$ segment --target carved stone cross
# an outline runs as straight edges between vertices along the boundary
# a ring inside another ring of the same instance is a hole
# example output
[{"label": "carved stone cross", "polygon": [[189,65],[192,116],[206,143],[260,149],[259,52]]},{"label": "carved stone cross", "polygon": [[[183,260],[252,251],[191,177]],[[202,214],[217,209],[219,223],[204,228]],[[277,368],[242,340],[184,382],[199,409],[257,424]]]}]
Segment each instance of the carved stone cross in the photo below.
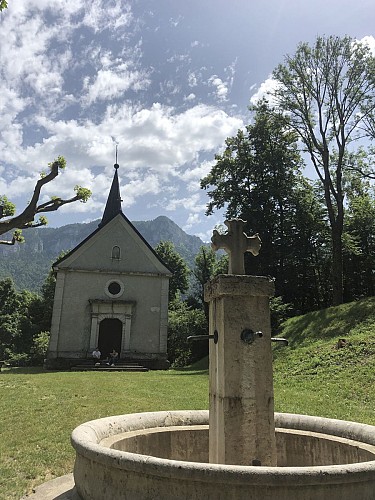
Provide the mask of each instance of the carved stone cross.
[{"label": "carved stone cross", "polygon": [[216,230],[213,231],[213,235],[211,239],[211,246],[214,251],[221,249],[223,249],[228,253],[229,259],[229,265],[228,274],[245,275],[244,259],[244,255],[247,251],[251,252],[254,256],[258,255],[261,245],[261,240],[258,234],[249,237],[244,232],[244,226],[246,222],[241,219],[231,219],[224,222],[228,229],[227,234],[221,234]]}]

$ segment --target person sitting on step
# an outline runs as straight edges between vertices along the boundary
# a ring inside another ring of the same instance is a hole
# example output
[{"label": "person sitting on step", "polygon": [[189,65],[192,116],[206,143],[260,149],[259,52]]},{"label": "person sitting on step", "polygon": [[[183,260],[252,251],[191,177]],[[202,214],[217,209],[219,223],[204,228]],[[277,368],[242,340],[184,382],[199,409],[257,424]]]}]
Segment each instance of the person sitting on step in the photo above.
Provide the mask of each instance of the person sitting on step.
[{"label": "person sitting on step", "polygon": [[107,365],[114,366],[115,366],[115,362],[117,361],[118,357],[119,356],[117,351],[113,348],[112,352],[109,355],[109,360],[107,364]]},{"label": "person sitting on step", "polygon": [[101,353],[99,349],[99,347],[96,347],[92,353],[92,356],[95,361],[95,365],[99,365],[100,363]]}]

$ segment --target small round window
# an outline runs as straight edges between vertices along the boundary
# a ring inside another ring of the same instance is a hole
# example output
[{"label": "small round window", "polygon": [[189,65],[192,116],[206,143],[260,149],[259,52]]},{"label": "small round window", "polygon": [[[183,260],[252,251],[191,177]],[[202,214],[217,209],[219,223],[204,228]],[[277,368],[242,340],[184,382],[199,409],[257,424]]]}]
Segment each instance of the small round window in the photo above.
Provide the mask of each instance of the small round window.
[{"label": "small round window", "polygon": [[108,282],[107,282],[105,290],[106,293],[109,297],[114,298],[121,296],[123,292],[124,288],[123,284],[120,281],[116,280],[112,280]]},{"label": "small round window", "polygon": [[119,283],[115,282],[111,282],[108,287],[108,290],[111,295],[116,295],[120,293],[121,289],[121,287]]}]

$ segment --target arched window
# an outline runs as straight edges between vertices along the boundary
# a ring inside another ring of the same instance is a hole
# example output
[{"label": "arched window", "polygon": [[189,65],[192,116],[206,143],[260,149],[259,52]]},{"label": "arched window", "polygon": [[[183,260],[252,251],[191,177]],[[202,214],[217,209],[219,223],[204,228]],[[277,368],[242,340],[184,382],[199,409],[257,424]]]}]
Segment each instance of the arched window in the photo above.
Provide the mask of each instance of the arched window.
[{"label": "arched window", "polygon": [[120,247],[118,246],[114,246],[112,249],[112,259],[116,260],[120,260],[121,254]]}]

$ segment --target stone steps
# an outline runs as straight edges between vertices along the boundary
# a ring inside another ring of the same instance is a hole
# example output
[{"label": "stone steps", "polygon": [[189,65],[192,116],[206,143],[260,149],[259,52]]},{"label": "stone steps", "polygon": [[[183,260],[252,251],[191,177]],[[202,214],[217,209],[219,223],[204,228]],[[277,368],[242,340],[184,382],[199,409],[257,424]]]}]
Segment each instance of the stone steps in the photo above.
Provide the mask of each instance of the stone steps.
[{"label": "stone steps", "polygon": [[111,372],[115,371],[138,372],[144,372],[149,371],[149,369],[137,363],[128,362],[124,361],[120,361],[114,366],[110,366],[103,362],[99,365],[95,365],[92,361],[88,362],[83,362],[78,364],[71,367],[70,371],[98,371]]}]

